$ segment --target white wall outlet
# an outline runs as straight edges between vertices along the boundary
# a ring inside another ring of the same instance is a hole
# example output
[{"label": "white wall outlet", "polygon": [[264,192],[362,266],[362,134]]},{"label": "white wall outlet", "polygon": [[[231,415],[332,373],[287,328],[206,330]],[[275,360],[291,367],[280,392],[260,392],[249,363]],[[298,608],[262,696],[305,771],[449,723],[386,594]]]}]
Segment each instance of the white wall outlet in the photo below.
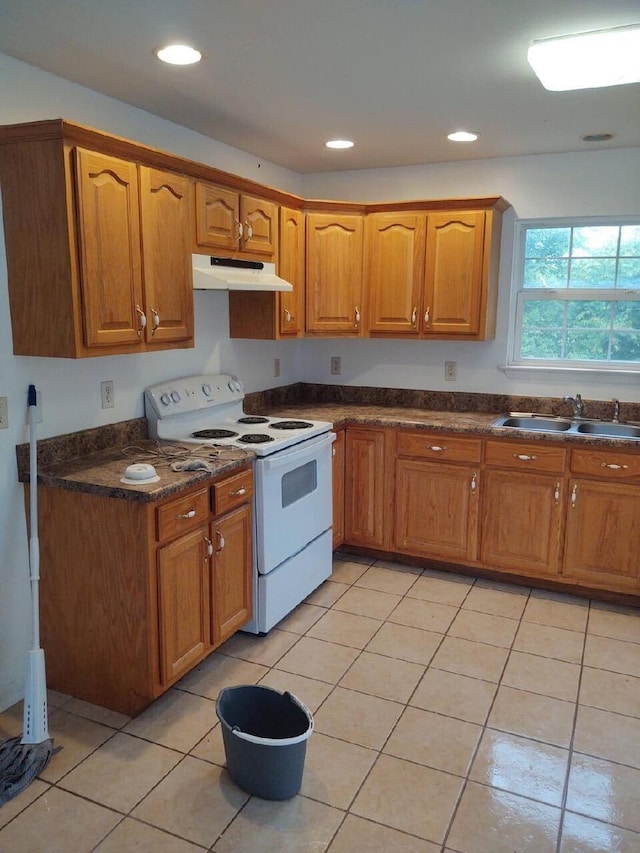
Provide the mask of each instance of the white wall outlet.
[{"label": "white wall outlet", "polygon": [[5,395],[0,398],[0,429],[7,429],[9,424],[8,421],[8,399]]},{"label": "white wall outlet", "polygon": [[102,409],[113,408],[115,404],[114,384],[113,380],[109,380],[105,381],[102,381],[100,385],[101,391],[101,401]]},{"label": "white wall outlet", "polygon": [[446,381],[456,381],[457,375],[457,361],[445,361],[444,377]]},{"label": "white wall outlet", "polygon": [[281,362],[280,358],[274,358],[274,365],[273,374],[275,378],[280,377],[281,369]]},{"label": "white wall outlet", "polygon": [[335,356],[331,358],[330,365],[330,369],[331,375],[341,375],[341,357]]}]

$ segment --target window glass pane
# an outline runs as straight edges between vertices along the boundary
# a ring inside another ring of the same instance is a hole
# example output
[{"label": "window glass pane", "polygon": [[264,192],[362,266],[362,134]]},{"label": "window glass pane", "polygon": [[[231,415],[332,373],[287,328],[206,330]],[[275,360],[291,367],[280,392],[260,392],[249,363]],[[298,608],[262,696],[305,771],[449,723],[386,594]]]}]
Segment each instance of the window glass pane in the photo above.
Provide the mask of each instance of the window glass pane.
[{"label": "window glass pane", "polygon": [[524,288],[548,288],[552,289],[563,288],[567,286],[568,270],[568,261],[564,260],[525,260],[524,277]]},{"label": "window glass pane", "polygon": [[572,257],[615,257],[618,249],[619,226],[592,226],[590,227],[577,227],[573,229]]},{"label": "window glass pane", "polygon": [[615,307],[613,326],[617,329],[634,330],[640,330],[640,303],[636,302],[620,302]]},{"label": "window glass pane", "polygon": [[627,259],[620,259],[618,266],[618,278],[617,287],[623,289],[629,289],[640,288],[640,258],[629,258]]},{"label": "window glass pane", "polygon": [[609,332],[597,332],[591,331],[585,332],[572,330],[567,332],[564,357],[573,360],[605,360],[608,358],[609,336]]},{"label": "window glass pane", "polygon": [[564,323],[564,318],[566,307],[566,303],[558,300],[527,300],[523,307],[523,326],[526,328],[539,328],[562,327]]},{"label": "window glass pane", "polygon": [[523,330],[521,340],[521,358],[549,359],[557,359],[562,357],[562,347],[563,331],[553,331],[533,329],[531,330]]},{"label": "window glass pane", "polygon": [[620,257],[636,256],[640,256],[640,225],[632,225],[628,226],[622,226],[621,230],[620,253]]},{"label": "window glass pane", "polygon": [[571,266],[569,286],[573,288],[613,288],[615,285],[616,259],[597,259],[589,258],[572,260]]},{"label": "window glass pane", "polygon": [[570,328],[587,329],[592,328],[609,328],[611,324],[612,313],[611,306],[611,302],[587,301],[576,301],[567,304],[567,326]]},{"label": "window glass pane", "polygon": [[625,361],[631,361],[640,362],[640,332],[635,333],[614,333],[612,337],[611,348],[611,358],[616,360]]},{"label": "window glass pane", "polygon": [[525,252],[525,257],[530,258],[554,258],[567,257],[569,254],[570,236],[571,228],[546,228],[544,229],[528,229],[526,233]]}]

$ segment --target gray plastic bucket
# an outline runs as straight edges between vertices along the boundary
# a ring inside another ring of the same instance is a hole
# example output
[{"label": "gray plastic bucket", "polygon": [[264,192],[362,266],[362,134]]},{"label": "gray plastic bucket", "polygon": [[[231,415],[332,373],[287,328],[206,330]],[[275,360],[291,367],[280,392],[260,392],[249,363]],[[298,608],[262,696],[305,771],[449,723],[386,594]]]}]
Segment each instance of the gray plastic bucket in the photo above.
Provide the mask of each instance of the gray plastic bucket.
[{"label": "gray plastic bucket", "polygon": [[222,689],[216,703],[216,713],[221,723],[228,772],[236,784],[246,792],[261,798],[271,800],[285,800],[297,794],[301,787],[307,741],[314,728],[312,715],[303,703],[292,694],[261,685],[243,685]]}]

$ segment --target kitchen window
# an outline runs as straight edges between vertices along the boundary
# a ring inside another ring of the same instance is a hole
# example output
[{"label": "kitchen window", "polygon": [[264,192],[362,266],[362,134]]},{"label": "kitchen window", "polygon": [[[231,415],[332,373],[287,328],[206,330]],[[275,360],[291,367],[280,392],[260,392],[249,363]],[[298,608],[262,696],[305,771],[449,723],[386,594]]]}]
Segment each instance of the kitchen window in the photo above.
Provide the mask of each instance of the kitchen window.
[{"label": "kitchen window", "polygon": [[518,222],[511,311],[512,315],[509,367],[640,372],[640,217],[612,219],[532,220]]}]

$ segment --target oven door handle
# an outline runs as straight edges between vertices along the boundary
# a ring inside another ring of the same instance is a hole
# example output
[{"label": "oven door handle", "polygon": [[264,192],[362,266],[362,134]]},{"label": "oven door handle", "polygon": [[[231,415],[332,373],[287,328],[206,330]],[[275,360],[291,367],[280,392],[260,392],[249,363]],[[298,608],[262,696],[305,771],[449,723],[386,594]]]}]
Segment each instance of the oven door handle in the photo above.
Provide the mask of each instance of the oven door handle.
[{"label": "oven door handle", "polygon": [[267,470],[272,470],[295,463],[304,458],[312,458],[318,449],[331,445],[336,439],[335,433],[329,432],[320,436],[316,440],[312,439],[305,443],[304,447],[296,451],[291,452],[284,450],[277,453],[272,457],[267,457],[261,461],[264,466]]}]

